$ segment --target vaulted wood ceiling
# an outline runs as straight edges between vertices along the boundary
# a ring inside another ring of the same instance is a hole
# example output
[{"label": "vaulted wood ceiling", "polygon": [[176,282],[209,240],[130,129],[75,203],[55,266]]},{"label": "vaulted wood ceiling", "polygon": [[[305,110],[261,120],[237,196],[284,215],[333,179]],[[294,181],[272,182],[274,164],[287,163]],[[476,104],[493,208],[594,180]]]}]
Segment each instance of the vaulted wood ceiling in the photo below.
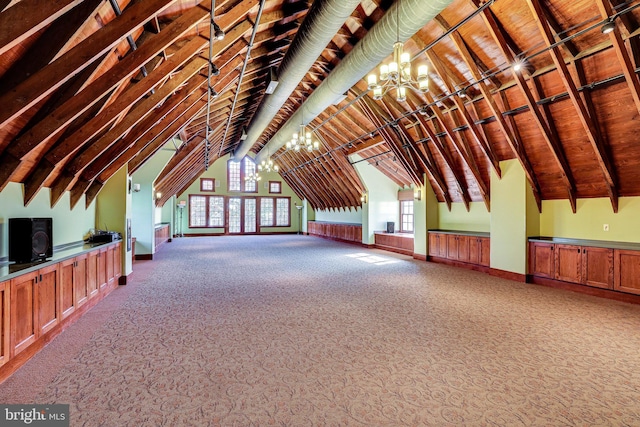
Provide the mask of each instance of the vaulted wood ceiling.
[{"label": "vaulted wood ceiling", "polygon": [[[309,125],[323,144],[317,153],[270,152],[284,180],[315,208],[357,207],[364,188],[348,156],[356,153],[401,186],[421,183],[424,172],[442,203],[481,201],[490,207],[490,171],[500,174],[500,160],[518,159],[538,200],[565,199],[575,209],[577,198],[608,197],[615,212],[621,196],[640,196],[640,83],[638,79],[640,0],[456,0],[406,42],[405,50],[419,56],[413,62],[429,64],[430,90],[426,93],[409,93],[406,102],[397,102],[392,93],[374,102],[363,79],[348,91],[346,99],[322,112]],[[44,187],[51,187],[52,206],[69,190],[73,206],[85,195],[88,205],[110,177],[126,163],[133,172],[176,135],[182,142],[156,182],[162,204],[188,187],[215,159],[235,151],[264,96],[269,67],[278,68],[313,2],[290,0],[228,0],[215,2],[215,22],[226,32],[224,39],[209,42],[211,1],[175,0],[0,0],[0,190],[12,181],[24,183],[26,204]],[[357,6],[252,148],[257,153],[391,7],[392,1],[364,0]],[[616,30],[603,35],[601,25],[613,16]],[[209,54],[220,73],[209,77]],[[523,59],[524,69],[515,72],[512,64]]]}]

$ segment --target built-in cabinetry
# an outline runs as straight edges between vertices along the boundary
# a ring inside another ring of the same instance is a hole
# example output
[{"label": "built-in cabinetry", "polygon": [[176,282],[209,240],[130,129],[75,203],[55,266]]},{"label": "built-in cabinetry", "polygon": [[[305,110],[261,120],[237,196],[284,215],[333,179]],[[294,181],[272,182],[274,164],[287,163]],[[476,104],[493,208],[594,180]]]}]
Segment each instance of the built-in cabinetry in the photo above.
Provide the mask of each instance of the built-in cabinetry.
[{"label": "built-in cabinetry", "polygon": [[529,274],[534,277],[538,277],[631,293],[640,294],[640,245],[611,242],[545,238],[531,238],[529,242]]},{"label": "built-in cabinetry", "polygon": [[362,228],[361,224],[339,223],[320,222],[314,221],[307,221],[307,230],[308,234],[337,240],[360,243],[362,242]]},{"label": "built-in cabinetry", "polygon": [[[65,251],[66,255],[43,263],[23,266],[9,265],[1,266],[0,272],[0,381],[14,371],[47,342],[62,330],[59,326],[72,321],[78,317],[90,306],[89,301],[98,301],[101,296],[105,296],[115,287],[121,274],[121,241],[97,247]],[[23,352],[28,353],[27,357],[21,357],[19,362],[13,363],[14,358]]]},{"label": "built-in cabinetry", "polygon": [[389,233],[380,231],[379,233],[377,230],[374,234],[376,248],[395,252],[412,256],[414,251],[414,238],[413,234],[401,233]]},{"label": "built-in cabinetry", "polygon": [[446,260],[487,267],[490,265],[490,238],[488,233],[482,233],[451,231],[432,230],[428,232],[428,251],[429,259],[433,261]]},{"label": "built-in cabinetry", "polygon": [[161,245],[167,242],[171,242],[170,229],[170,225],[165,223],[161,224],[155,225],[155,251],[157,251]]}]

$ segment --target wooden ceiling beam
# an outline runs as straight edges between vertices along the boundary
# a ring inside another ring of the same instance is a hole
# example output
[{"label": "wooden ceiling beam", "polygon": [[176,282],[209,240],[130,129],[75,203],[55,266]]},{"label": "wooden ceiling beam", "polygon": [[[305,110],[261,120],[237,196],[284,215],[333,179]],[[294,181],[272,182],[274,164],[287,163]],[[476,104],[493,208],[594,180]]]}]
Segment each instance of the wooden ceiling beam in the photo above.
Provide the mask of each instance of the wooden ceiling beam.
[{"label": "wooden ceiling beam", "polygon": [[[607,189],[613,208],[614,212],[618,212],[618,194],[614,167],[610,159],[603,141],[594,123],[595,117],[591,117],[577,90],[575,83],[572,78],[566,65],[559,47],[555,46],[549,51],[555,64],[561,79],[577,112],[577,115],[586,133],[606,182]],[[551,46],[555,41],[538,0],[526,0],[538,27],[547,46]]]},{"label": "wooden ceiling beam", "polygon": [[[429,104],[434,104],[431,108],[435,115],[440,125],[445,131],[448,137],[453,144],[455,149],[472,174],[477,183],[481,196],[488,210],[490,206],[489,189],[483,179],[477,167],[475,160],[467,150],[464,141],[460,141],[464,138],[464,135],[460,135],[460,139],[459,141],[453,130],[446,121],[444,114],[436,104],[429,91],[425,95]],[[454,111],[450,111],[450,117],[456,122]]]},{"label": "wooden ceiling beam", "polygon": [[[493,150],[489,144],[478,130],[474,121],[469,114],[463,101],[456,95],[449,97],[455,104],[464,122],[468,128],[475,141],[485,155],[487,160],[492,166],[496,174],[501,177],[501,171],[498,159]],[[445,66],[439,58],[435,55],[433,51],[429,50],[426,53],[436,72],[444,83],[446,88],[449,93],[453,93],[457,90],[452,83]]]},{"label": "wooden ceiling beam", "polygon": [[[21,161],[35,149],[93,105],[95,101],[110,91],[127,78],[151,58],[195,25],[197,21],[205,18],[209,12],[196,6],[174,21],[160,33],[126,57],[110,70],[66,102],[55,111],[11,144],[0,156],[0,162],[14,167],[3,168],[0,172],[0,190],[5,186],[19,166]],[[47,66],[33,76],[38,77],[42,71],[61,71],[56,69],[51,69]],[[52,64],[53,65],[68,58],[66,54]],[[47,89],[43,89],[38,91],[50,93]],[[37,84],[48,84],[47,81],[40,83],[36,81]],[[24,82],[32,82],[33,77]],[[84,40],[79,46],[84,46]],[[71,52],[82,53],[76,52],[74,47]]]},{"label": "wooden ceiling beam", "polygon": [[[440,142],[434,131],[429,126],[426,119],[421,114],[416,114],[419,124],[418,129],[426,132],[436,150],[451,172],[455,180],[458,192],[462,199],[466,209],[470,211],[470,198],[464,177],[460,175],[454,163],[450,153]],[[409,95],[407,101],[412,109],[417,109],[418,96],[411,94]],[[431,153],[428,147],[425,142],[425,151]],[[449,210],[452,208],[449,204]],[[431,164],[435,164],[433,160]]]},{"label": "wooden ceiling beam", "polygon": [[[525,97],[526,103],[542,136],[547,144],[556,164],[560,170],[566,189],[571,206],[574,213],[576,212],[576,205],[575,182],[573,178],[567,161],[560,145],[550,131],[524,78],[520,72],[517,72],[511,68],[512,74],[516,83]],[[515,61],[515,57],[509,48],[503,32],[499,27],[491,10],[486,7],[481,15],[489,32],[493,38],[508,64],[513,64]]]},{"label": "wooden ceiling beam", "polygon": [[[617,29],[609,33],[609,37],[620,63],[624,77],[629,87],[632,98],[636,106],[636,108],[640,113],[640,82],[636,73],[630,57],[623,40],[618,30]],[[596,4],[600,12],[603,19],[607,19],[614,14],[609,0],[597,0]]]},{"label": "wooden ceiling beam", "polygon": [[82,2],[82,0],[63,0],[42,2],[41,0],[22,0],[6,10],[0,13],[0,44],[0,55],[10,50],[53,22],[58,18]]},{"label": "wooden ceiling beam", "polygon": [[[481,92],[507,142],[513,153],[525,172],[528,181],[532,189],[540,212],[541,210],[541,200],[540,187],[536,176],[532,166],[524,150],[522,142],[516,138],[507,125],[503,113],[497,105],[493,95],[487,85],[482,79],[482,75],[474,62],[467,46],[458,31],[451,31],[449,36],[466,64],[474,79],[478,82],[477,86]],[[444,18],[440,18],[439,22],[445,31],[449,31],[450,27]]]},{"label": "wooden ceiling beam", "polygon": [[39,102],[58,88],[75,74],[83,69],[96,59],[120,43],[121,39],[125,37],[173,2],[173,0],[149,0],[144,2],[139,2],[124,10],[123,14],[107,24],[100,30],[83,40],[73,48],[34,74],[26,80],[8,92],[0,96],[0,104],[5,106],[0,112],[0,127],[2,127]]}]

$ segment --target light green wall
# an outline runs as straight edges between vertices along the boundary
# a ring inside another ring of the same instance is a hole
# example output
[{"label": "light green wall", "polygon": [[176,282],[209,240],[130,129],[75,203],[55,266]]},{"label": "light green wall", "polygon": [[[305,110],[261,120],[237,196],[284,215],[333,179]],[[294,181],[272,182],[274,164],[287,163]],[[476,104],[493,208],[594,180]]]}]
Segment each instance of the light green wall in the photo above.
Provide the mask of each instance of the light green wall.
[{"label": "light green wall", "polygon": [[[625,197],[619,199],[619,208],[618,213],[614,213],[609,198],[583,199],[577,200],[577,212],[573,214],[568,200],[556,200],[542,201],[542,213],[540,219],[540,235],[558,237],[582,239],[631,242],[640,242],[640,197]],[[609,231],[605,232],[603,228],[604,223],[609,225]]]},{"label": "light green wall", "polygon": [[[190,228],[188,214],[189,194],[196,194],[219,195],[237,197],[246,196],[291,197],[291,227],[263,227],[259,228],[262,233],[285,233],[298,232],[299,228],[298,216],[298,212],[294,205],[296,204],[301,205],[302,201],[293,191],[278,173],[260,173],[262,179],[258,183],[258,193],[228,193],[227,176],[227,162],[231,156],[226,155],[215,162],[182,193],[177,198],[177,202],[184,200],[188,204],[184,210],[182,219],[183,235],[194,234],[224,234],[224,228]],[[214,178],[216,182],[215,193],[208,192],[204,193],[200,192],[200,178]],[[280,181],[282,186],[282,194],[271,194],[265,186],[270,181]],[[176,216],[179,222],[179,212]]]},{"label": "light green wall", "polygon": [[345,223],[362,224],[362,210],[359,208],[353,208],[349,209],[339,208],[341,209],[323,210],[318,210],[316,213],[316,221],[320,221],[340,223]]},{"label": "light green wall", "polygon": [[70,192],[65,192],[54,208],[50,208],[50,188],[42,188],[28,206],[24,207],[23,194],[23,184],[10,182],[0,194],[0,258],[8,257],[8,219],[18,217],[53,217],[53,242],[54,246],[80,241],[86,238],[91,228],[96,226],[96,205],[94,200],[86,210],[84,195],[78,202],[74,208],[70,210]]},{"label": "light green wall", "polygon": [[131,203],[131,196],[128,192],[128,178],[127,165],[124,165],[120,170],[109,179],[102,188],[97,197],[96,208],[96,221],[99,228],[103,229],[106,227],[111,231],[117,231],[122,235],[123,239],[122,263],[123,267],[123,274],[126,276],[132,272],[132,267],[131,252],[126,250],[127,239],[126,228],[127,218],[132,218]]},{"label": "light green wall", "polygon": [[525,275],[527,271],[528,236],[538,231],[534,224],[540,222],[537,208],[523,169],[517,160],[508,160],[500,163],[503,178],[499,178],[492,170],[491,179],[491,245],[490,260],[491,268]]},{"label": "light green wall", "polygon": [[[367,191],[367,201],[362,208],[362,221],[363,243],[368,244],[374,244],[375,240],[374,231],[386,230],[386,222],[394,221],[397,229],[399,218],[398,189],[398,185],[392,181],[374,167],[363,161],[353,164]],[[362,160],[358,155],[351,156],[352,161]]]},{"label": "light green wall", "polygon": [[439,203],[438,208],[438,212],[439,224],[437,228],[445,230],[472,231],[479,232],[489,232],[491,228],[491,216],[483,202],[470,202],[470,212],[467,212],[466,207],[461,203],[451,203],[451,212],[445,203]]},{"label": "light green wall", "polygon": [[140,167],[131,177],[134,184],[140,184],[140,192],[133,192],[132,201],[133,222],[132,229],[133,234],[136,238],[136,255],[143,254],[151,254],[155,253],[155,225],[162,216],[160,208],[156,208],[155,203],[155,189],[153,184],[156,179],[164,167],[175,153],[175,147],[173,141],[169,141],[163,148],[159,150]]}]

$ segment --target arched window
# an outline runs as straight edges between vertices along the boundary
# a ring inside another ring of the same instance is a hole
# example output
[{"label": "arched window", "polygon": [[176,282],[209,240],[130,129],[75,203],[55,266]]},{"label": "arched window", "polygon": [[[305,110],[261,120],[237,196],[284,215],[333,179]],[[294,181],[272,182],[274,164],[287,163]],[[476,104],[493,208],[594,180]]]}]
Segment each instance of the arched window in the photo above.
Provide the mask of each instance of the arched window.
[{"label": "arched window", "polygon": [[258,190],[257,182],[245,180],[245,177],[256,172],[256,166],[254,161],[251,157],[246,157],[241,161],[229,160],[227,164],[228,180],[228,192],[235,192],[256,193]]}]

